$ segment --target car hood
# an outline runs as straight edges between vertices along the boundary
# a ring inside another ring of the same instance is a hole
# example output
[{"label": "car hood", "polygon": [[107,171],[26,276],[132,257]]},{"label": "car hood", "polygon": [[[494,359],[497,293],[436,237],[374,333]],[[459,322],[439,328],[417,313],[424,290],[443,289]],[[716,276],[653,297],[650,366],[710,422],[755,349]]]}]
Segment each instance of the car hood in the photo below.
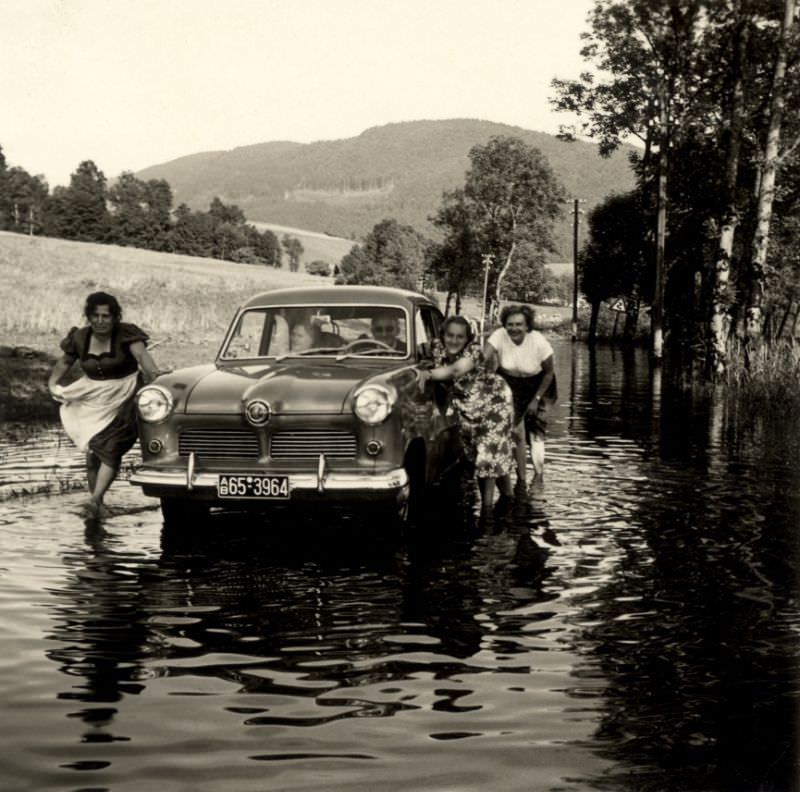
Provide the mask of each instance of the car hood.
[{"label": "car hood", "polygon": [[366,381],[386,373],[385,369],[354,365],[352,360],[344,364],[290,360],[265,366],[261,364],[219,368],[215,366],[197,367],[169,375],[169,381],[163,382],[172,390],[176,403],[176,410],[190,414],[226,414],[241,412],[243,402],[258,398],[268,402],[273,413],[322,413],[339,414],[352,409],[352,396],[357,387]]}]

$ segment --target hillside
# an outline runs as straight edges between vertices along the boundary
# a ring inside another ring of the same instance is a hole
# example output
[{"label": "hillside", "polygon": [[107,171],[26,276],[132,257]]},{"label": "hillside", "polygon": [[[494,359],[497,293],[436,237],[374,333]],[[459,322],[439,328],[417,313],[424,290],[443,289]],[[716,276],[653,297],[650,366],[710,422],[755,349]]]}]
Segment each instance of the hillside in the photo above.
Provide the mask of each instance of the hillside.
[{"label": "hillside", "polygon": [[[585,199],[584,209],[590,209],[610,193],[629,189],[634,185],[625,150],[608,159],[600,158],[595,145],[583,142],[565,143],[547,134],[487,121],[461,120],[404,122],[372,128],[353,138],[312,143],[268,142],[222,151],[193,154],[137,172],[138,178],[166,178],[175,192],[175,205],[184,202],[196,209],[206,209],[214,195],[239,206],[251,221],[301,228],[352,239],[361,237],[384,217],[393,217],[433,237],[436,233],[427,220],[440,203],[442,192],[462,185],[470,148],[496,135],[515,135],[542,151],[570,194]],[[552,260],[571,259],[571,220],[566,216],[559,230],[559,251]]]}]

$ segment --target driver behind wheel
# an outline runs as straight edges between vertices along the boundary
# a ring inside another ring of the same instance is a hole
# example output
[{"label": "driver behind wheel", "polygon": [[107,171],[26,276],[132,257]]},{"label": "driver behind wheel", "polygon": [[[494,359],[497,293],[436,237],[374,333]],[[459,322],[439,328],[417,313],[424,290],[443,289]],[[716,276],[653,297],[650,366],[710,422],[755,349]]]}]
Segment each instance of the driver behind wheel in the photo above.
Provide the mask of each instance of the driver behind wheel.
[{"label": "driver behind wheel", "polygon": [[374,339],[381,342],[392,349],[399,352],[406,354],[407,348],[405,341],[398,337],[399,329],[399,322],[397,317],[392,314],[379,314],[372,319],[371,324],[371,332]]}]

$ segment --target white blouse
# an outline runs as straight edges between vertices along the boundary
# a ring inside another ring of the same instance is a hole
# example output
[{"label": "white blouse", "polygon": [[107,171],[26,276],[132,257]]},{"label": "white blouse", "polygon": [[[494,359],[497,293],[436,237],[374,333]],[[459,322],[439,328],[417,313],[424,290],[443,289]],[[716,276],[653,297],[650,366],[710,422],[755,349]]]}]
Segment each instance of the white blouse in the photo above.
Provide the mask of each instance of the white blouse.
[{"label": "white blouse", "polygon": [[553,348],[544,335],[535,330],[528,332],[521,344],[516,344],[510,337],[504,327],[500,327],[491,334],[487,340],[497,353],[500,367],[504,369],[513,376],[534,376],[542,370],[542,362],[553,355]]}]

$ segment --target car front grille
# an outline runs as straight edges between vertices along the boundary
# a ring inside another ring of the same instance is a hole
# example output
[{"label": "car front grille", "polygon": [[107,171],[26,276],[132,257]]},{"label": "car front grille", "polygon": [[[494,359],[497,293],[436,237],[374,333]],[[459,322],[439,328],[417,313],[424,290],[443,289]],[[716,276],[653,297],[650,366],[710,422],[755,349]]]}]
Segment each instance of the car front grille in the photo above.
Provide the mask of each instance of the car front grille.
[{"label": "car front grille", "polygon": [[303,459],[316,458],[323,454],[332,459],[352,459],[356,457],[357,443],[355,436],[350,432],[338,430],[321,430],[300,430],[275,432],[270,439],[270,456],[274,459]]},{"label": "car front grille", "polygon": [[193,452],[201,457],[214,458],[255,460],[259,458],[260,452],[258,437],[253,431],[246,429],[186,429],[181,432],[179,438],[179,454],[186,456]]}]

